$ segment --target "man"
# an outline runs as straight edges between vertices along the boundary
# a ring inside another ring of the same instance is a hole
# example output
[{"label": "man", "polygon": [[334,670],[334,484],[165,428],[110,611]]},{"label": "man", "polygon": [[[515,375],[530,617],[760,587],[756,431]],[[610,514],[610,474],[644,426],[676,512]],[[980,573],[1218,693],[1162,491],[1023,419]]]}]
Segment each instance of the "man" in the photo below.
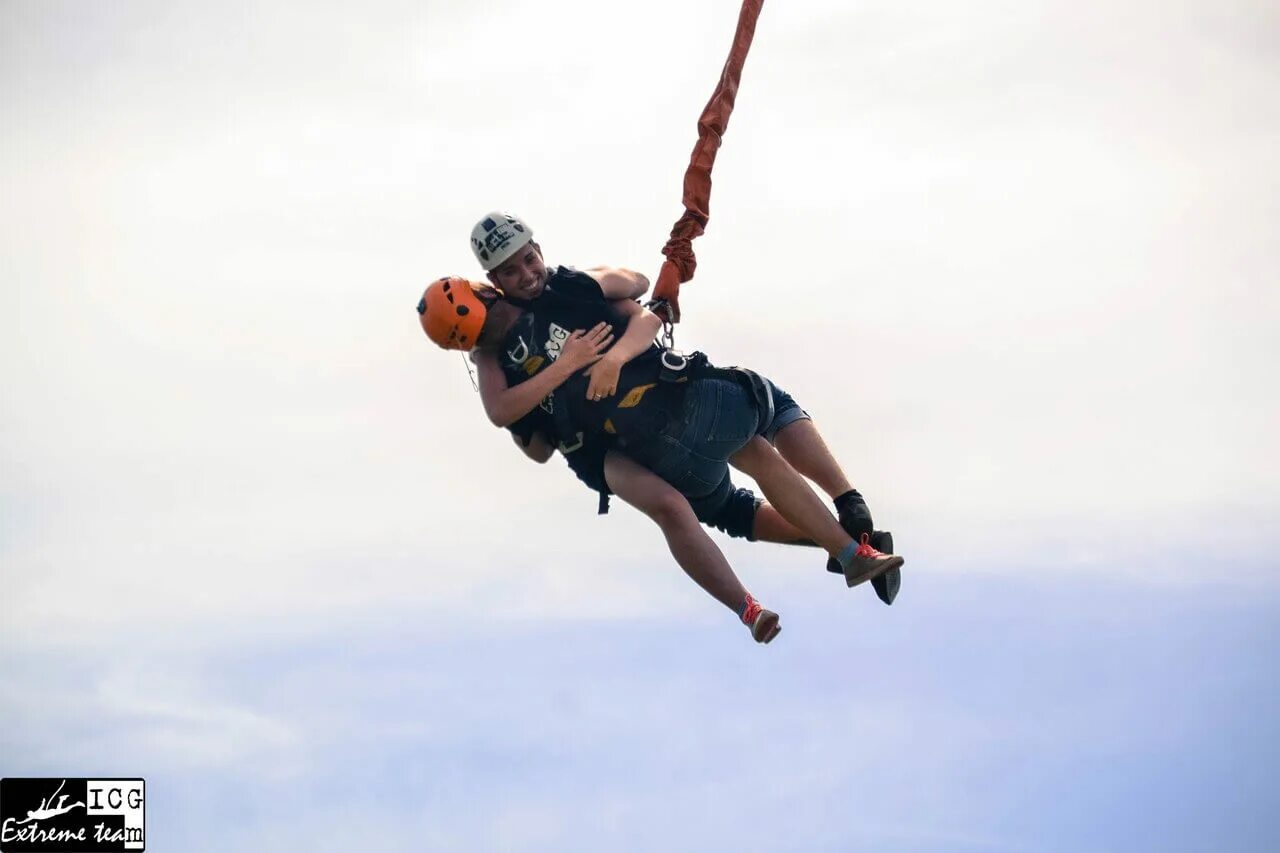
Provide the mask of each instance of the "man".
[{"label": "man", "polygon": [[[765,438],[795,470],[812,480],[833,499],[841,526],[855,539],[875,534],[871,515],[861,495],[852,486],[809,417],[784,391],[776,399],[776,418]],[[529,306],[542,295],[551,276],[531,228],[516,216],[494,211],[481,219],[472,229],[471,246],[490,282],[517,304]],[[619,346],[588,370],[591,380],[586,393],[589,400],[600,401],[615,392],[622,363],[638,350]],[[618,300],[638,298],[649,288],[648,280],[640,273],[610,268],[597,268],[586,272],[598,281],[607,299]],[[871,580],[877,596],[888,605],[894,601],[902,583],[900,570],[895,568]],[[631,323],[626,334],[636,336],[618,343],[651,342],[661,321],[649,312],[641,312],[647,323]],[[758,445],[750,456],[750,464],[778,464]],[[892,550],[892,537],[880,532],[877,546]],[[670,472],[678,457],[667,457],[664,469]],[[828,569],[839,574],[842,568],[834,560],[828,562]],[[634,317],[636,308],[614,303]],[[661,450],[651,447],[648,454],[650,460]],[[777,387],[768,382],[767,390],[778,393]]]}]

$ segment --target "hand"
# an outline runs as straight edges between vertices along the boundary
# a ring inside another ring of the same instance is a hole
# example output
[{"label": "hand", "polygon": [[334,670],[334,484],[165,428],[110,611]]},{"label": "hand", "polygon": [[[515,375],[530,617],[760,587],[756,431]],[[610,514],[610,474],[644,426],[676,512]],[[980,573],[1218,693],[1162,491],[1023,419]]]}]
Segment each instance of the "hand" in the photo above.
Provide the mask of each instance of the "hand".
[{"label": "hand", "polygon": [[556,361],[566,365],[574,372],[588,365],[592,365],[602,357],[604,350],[610,346],[613,340],[612,328],[608,323],[602,322],[589,331],[575,330],[566,340]]},{"label": "hand", "polygon": [[616,393],[622,363],[620,359],[614,358],[607,355],[589,367],[585,373],[591,379],[586,394],[588,400],[599,401]]}]

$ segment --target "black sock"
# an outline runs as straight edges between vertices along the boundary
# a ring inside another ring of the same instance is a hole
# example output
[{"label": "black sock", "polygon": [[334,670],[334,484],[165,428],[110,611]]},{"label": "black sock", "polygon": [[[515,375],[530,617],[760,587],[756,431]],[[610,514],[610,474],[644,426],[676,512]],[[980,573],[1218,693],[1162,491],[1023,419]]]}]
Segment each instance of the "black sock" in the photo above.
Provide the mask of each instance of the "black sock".
[{"label": "black sock", "polygon": [[869,509],[860,493],[856,489],[852,489],[833,500],[841,526],[857,541],[864,534],[869,535],[874,529],[874,523]]},{"label": "black sock", "polygon": [[855,501],[865,503],[860,493],[856,489],[852,489],[833,499],[833,503],[838,513],[849,501]]}]

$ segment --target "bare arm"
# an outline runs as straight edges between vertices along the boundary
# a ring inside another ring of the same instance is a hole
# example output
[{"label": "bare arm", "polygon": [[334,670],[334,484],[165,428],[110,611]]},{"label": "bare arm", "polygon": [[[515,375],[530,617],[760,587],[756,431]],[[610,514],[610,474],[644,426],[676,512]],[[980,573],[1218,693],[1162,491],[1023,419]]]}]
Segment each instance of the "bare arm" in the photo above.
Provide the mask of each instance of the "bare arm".
[{"label": "bare arm", "polygon": [[487,416],[494,425],[500,427],[510,426],[534,409],[549,394],[572,375],[571,366],[554,363],[526,382],[510,387],[495,354],[491,352],[477,352],[474,360],[477,366],[481,398]]},{"label": "bare arm", "polygon": [[546,396],[550,394],[581,368],[596,361],[600,350],[613,340],[607,325],[602,323],[589,333],[575,332],[565,344],[560,357],[526,381],[510,387],[494,352],[477,350],[473,359],[478,369],[481,399],[488,417],[495,426],[502,427],[510,426],[537,407]]},{"label": "bare arm", "polygon": [[616,392],[622,366],[646,350],[652,343],[662,324],[658,316],[631,299],[619,299],[611,302],[611,309],[628,320],[624,335],[601,359],[586,370],[590,380],[587,390],[587,399],[598,400],[611,396]]},{"label": "bare arm", "polygon": [[646,293],[649,287],[649,280],[643,274],[633,271],[619,268],[605,267],[595,267],[585,271],[598,282],[606,298],[611,300],[624,299],[636,299]]},{"label": "bare arm", "polygon": [[643,352],[651,345],[662,326],[661,317],[629,298],[612,300],[611,308],[621,316],[627,318],[627,326],[623,335],[609,352],[605,354],[604,359],[616,358],[619,364],[626,363]]}]

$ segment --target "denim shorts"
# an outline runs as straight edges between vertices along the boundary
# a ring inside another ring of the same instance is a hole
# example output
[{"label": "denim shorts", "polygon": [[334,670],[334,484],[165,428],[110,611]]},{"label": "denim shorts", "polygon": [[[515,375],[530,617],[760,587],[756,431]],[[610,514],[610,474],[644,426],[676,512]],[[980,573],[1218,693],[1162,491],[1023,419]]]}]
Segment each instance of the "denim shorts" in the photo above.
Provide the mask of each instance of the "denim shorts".
[{"label": "denim shorts", "polygon": [[673,486],[687,498],[701,520],[714,516],[735,491],[729,476],[728,460],[759,434],[772,442],[778,431],[789,424],[808,417],[790,395],[765,380],[774,398],[774,415],[770,422],[762,425],[756,401],[742,384],[732,379],[705,376],[692,382],[685,392],[681,415],[658,434],[628,444],[627,453]]},{"label": "denim shorts", "polygon": [[778,387],[766,378],[765,382],[771,390],[774,403],[774,416],[771,422],[764,427],[761,433],[772,445],[778,432],[785,427],[799,420],[810,419],[810,415],[798,405],[791,395]]}]

